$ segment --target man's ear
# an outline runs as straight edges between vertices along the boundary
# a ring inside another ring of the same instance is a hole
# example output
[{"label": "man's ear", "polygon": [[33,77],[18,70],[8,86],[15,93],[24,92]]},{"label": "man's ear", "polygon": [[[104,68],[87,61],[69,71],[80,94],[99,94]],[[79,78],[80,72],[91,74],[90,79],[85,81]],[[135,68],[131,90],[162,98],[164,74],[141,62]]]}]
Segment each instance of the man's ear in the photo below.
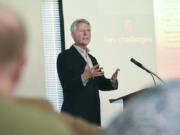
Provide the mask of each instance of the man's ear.
[{"label": "man's ear", "polygon": [[72,32],[71,35],[75,42],[76,37],[75,32]]},{"label": "man's ear", "polygon": [[24,65],[25,65],[26,61],[26,60],[25,56],[22,56],[21,58],[17,60],[17,64],[16,62],[15,65],[13,77],[14,84],[17,84],[18,83],[22,73]]}]

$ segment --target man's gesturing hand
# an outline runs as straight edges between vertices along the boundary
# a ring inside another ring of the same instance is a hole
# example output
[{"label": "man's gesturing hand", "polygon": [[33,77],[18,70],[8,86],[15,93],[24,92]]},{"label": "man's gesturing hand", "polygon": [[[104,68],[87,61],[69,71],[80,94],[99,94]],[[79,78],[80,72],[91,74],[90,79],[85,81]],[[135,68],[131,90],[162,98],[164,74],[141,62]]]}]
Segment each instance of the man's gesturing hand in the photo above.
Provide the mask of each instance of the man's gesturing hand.
[{"label": "man's gesturing hand", "polygon": [[120,70],[121,69],[116,69],[115,73],[112,75],[111,80],[112,83],[116,83],[117,81],[117,77],[118,73]]},{"label": "man's gesturing hand", "polygon": [[104,69],[101,67],[100,68],[98,64],[94,66],[93,66],[91,69],[87,63],[84,70],[84,71],[82,75],[83,79],[86,80],[90,79],[91,78],[104,75],[104,72],[100,70]]}]

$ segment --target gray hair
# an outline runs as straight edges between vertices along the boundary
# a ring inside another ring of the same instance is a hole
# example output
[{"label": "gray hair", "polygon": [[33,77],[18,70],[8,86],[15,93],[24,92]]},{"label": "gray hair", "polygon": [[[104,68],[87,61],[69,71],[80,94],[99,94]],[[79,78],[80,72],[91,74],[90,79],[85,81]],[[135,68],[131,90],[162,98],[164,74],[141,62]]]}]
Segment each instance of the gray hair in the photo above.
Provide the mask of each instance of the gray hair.
[{"label": "gray hair", "polygon": [[74,21],[71,25],[70,31],[72,32],[72,33],[76,31],[76,28],[77,24],[81,23],[85,23],[89,25],[89,26],[91,30],[91,26],[88,20],[84,19],[78,19]]},{"label": "gray hair", "polygon": [[108,128],[104,130],[102,134],[100,135],[120,135],[118,134],[125,135],[178,135],[180,134],[180,130],[179,125],[180,117],[178,117],[180,114],[180,108],[178,107],[180,103],[180,79],[176,79],[167,83],[163,86],[159,86],[154,88],[150,88],[146,90],[144,90],[138,93],[132,98],[128,101],[128,105],[124,108],[123,112],[118,114],[110,124]]}]

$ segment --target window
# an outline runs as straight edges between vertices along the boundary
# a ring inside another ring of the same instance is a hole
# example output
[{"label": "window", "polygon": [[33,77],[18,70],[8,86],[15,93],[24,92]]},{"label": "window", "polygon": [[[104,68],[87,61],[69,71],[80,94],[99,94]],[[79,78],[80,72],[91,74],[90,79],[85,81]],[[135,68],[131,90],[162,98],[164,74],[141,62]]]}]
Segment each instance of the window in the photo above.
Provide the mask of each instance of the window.
[{"label": "window", "polygon": [[54,0],[52,1],[44,1],[42,5],[42,12],[43,32],[44,46],[45,66],[45,72],[46,80],[45,78],[46,83],[47,99],[51,102],[53,106],[55,111],[60,112],[63,101],[63,95],[62,91],[63,91],[59,80],[56,67],[57,55],[62,51],[61,38],[61,32],[59,10],[58,0]]}]

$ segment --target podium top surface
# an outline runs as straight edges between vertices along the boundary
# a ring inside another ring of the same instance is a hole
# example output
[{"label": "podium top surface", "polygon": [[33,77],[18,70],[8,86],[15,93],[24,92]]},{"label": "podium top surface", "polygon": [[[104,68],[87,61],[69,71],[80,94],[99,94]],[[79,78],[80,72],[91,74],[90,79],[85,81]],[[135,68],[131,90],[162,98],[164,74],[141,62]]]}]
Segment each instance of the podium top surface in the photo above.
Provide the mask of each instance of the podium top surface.
[{"label": "podium top surface", "polygon": [[139,90],[128,94],[114,99],[109,99],[109,102],[112,103],[119,100],[125,100],[134,96],[142,92],[143,91],[148,89],[149,88],[146,88]]}]

